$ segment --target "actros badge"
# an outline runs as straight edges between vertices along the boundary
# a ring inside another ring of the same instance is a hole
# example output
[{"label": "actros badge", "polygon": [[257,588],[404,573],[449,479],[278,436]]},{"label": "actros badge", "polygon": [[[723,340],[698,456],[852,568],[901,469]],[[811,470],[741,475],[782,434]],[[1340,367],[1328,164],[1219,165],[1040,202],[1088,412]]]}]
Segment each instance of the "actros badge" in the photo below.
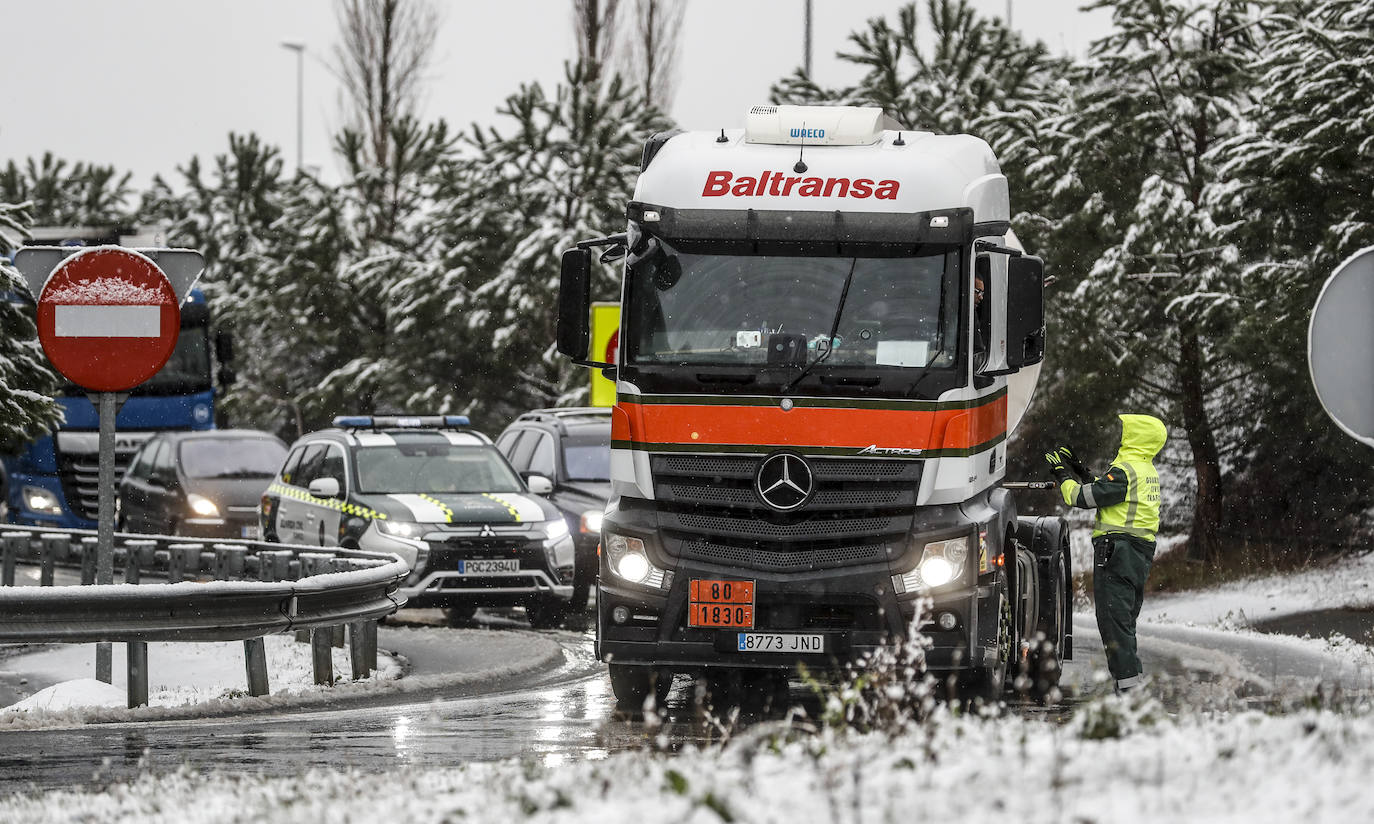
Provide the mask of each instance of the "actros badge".
[{"label": "actros badge", "polygon": [[785,512],[797,509],[809,500],[814,490],[814,475],[808,463],[798,454],[787,452],[779,452],[767,457],[760,462],[755,478],[755,487],[760,500],[775,510]]}]

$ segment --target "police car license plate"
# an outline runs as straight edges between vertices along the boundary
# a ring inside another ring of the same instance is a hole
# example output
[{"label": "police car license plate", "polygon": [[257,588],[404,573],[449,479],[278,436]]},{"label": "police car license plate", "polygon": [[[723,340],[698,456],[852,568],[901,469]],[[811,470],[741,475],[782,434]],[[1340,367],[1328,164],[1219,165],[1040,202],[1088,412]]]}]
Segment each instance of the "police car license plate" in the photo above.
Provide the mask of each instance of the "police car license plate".
[{"label": "police car license plate", "polygon": [[480,575],[507,572],[517,572],[520,568],[520,563],[518,559],[509,560],[471,560],[458,562],[458,574],[463,575]]},{"label": "police car license plate", "polygon": [[737,633],[737,652],[809,653],[825,653],[825,636],[821,634],[741,633]]}]

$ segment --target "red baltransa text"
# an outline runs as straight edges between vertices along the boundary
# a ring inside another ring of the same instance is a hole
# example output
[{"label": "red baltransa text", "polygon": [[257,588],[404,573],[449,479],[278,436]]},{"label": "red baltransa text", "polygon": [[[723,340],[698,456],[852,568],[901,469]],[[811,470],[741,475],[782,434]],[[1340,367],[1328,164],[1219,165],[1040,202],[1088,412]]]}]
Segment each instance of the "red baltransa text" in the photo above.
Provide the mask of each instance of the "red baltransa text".
[{"label": "red baltransa text", "polygon": [[900,184],[894,180],[854,179],[789,176],[780,172],[766,171],[757,176],[736,176],[728,171],[712,171],[707,174],[702,197],[717,197],[729,195],[740,197],[778,196],[874,198],[896,200]]}]

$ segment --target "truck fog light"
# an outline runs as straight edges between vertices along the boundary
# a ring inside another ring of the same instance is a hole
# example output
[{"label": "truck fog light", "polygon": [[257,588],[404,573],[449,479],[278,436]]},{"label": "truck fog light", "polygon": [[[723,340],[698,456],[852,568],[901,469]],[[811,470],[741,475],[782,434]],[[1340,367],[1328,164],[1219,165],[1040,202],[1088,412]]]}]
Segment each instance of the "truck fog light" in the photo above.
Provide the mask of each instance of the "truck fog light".
[{"label": "truck fog light", "polygon": [[929,587],[938,587],[952,580],[954,573],[954,568],[951,563],[942,557],[926,557],[919,566],[922,581]]},{"label": "truck fog light", "polygon": [[612,614],[613,621],[617,624],[623,624],[627,622],[630,616],[629,610],[624,606],[618,606],[613,609]]},{"label": "truck fog light", "polygon": [[937,624],[940,629],[948,631],[956,628],[958,624],[958,618],[953,612],[943,612],[938,615]]}]

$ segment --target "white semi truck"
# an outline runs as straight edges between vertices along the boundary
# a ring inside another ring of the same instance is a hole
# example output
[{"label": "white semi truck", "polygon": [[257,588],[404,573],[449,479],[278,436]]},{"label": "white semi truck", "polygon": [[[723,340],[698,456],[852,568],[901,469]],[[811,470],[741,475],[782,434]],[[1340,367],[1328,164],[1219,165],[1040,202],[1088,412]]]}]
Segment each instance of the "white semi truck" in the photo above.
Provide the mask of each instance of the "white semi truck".
[{"label": "white semi truck", "polygon": [[[1012,494],[1003,487],[1008,435],[1027,406],[1043,352],[1042,262],[1021,252],[1011,233],[1007,182],[990,147],[977,137],[902,130],[875,108],[759,106],[749,112],[744,129],[661,133],[647,142],[625,233],[582,242],[564,254],[558,348],[579,363],[605,369],[618,385],[612,421],[612,495],[603,524],[596,622],[596,654],[608,664],[617,700],[633,705],[654,691],[664,695],[672,672],[834,666],[907,633],[922,593],[935,604],[922,630],[933,640],[930,666],[989,698],[1016,683],[1041,691],[1053,685],[1071,645],[1067,532],[1058,518],[1019,518]],[[588,362],[589,274],[593,257],[625,258],[617,364]]]}]

